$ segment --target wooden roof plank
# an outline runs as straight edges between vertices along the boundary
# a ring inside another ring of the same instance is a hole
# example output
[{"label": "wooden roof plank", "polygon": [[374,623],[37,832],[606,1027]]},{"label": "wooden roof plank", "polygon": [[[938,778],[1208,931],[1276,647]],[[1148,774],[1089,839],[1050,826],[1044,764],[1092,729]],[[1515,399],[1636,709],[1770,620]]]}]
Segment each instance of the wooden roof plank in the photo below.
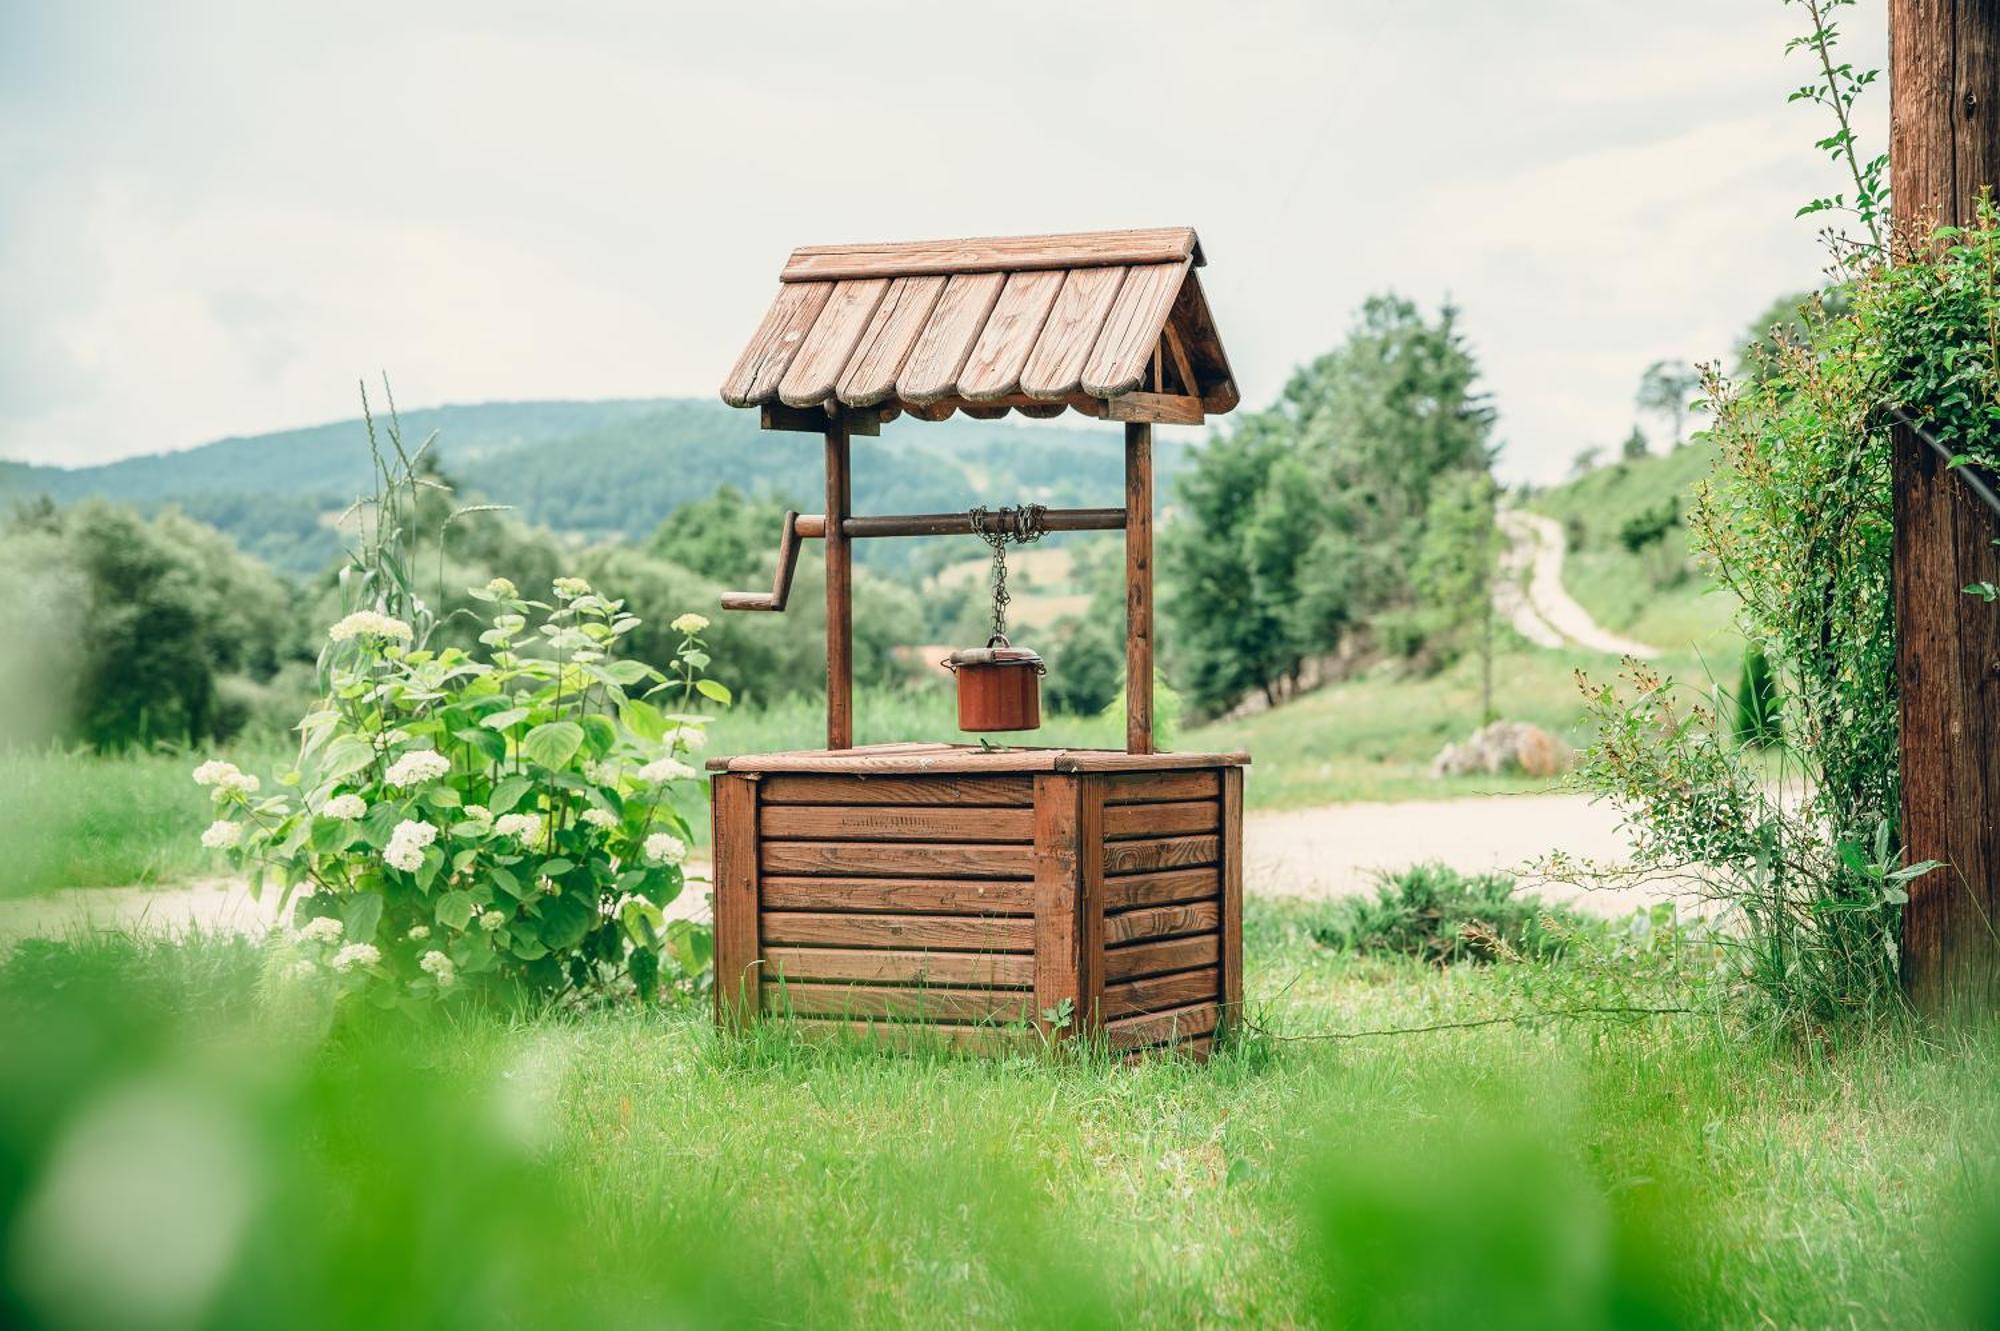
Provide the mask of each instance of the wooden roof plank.
[{"label": "wooden roof plank", "polygon": [[1018,388],[1021,372],[1039,338],[1057,296],[1066,281],[1065,271],[1044,269],[1011,273],[958,377],[959,395],[969,402],[989,401],[1011,394]]},{"label": "wooden roof plank", "polygon": [[943,275],[896,278],[882,298],[836,389],[841,402],[857,407],[877,405],[895,392],[896,379],[948,281]]},{"label": "wooden roof plank", "polygon": [[1144,264],[1181,261],[1202,262],[1198,238],[1192,228],[1180,227],[1006,237],[987,237],[917,242],[805,246],[794,251],[780,276],[784,283],[873,277]]},{"label": "wooden roof plank", "polygon": [[1021,390],[1034,398],[1060,400],[1078,391],[1084,366],[1101,332],[1104,320],[1128,274],[1125,267],[1101,267],[1070,270],[1020,379]]},{"label": "wooden roof plank", "polygon": [[955,395],[958,377],[1005,283],[1006,275],[997,271],[955,275],[951,277],[897,377],[897,395],[907,403],[922,405]]},{"label": "wooden roof plank", "polygon": [[783,285],[724,384],[720,395],[727,404],[740,407],[758,405],[775,399],[782,378],[831,294],[834,284],[828,282]]},{"label": "wooden roof plank", "polygon": [[1104,321],[1103,330],[1085,366],[1081,386],[1092,396],[1108,398],[1132,391],[1142,385],[1157,342],[1190,265],[1185,261],[1132,267]]},{"label": "wooden roof plank", "polygon": [[786,405],[800,408],[821,404],[834,392],[835,386],[890,283],[886,278],[844,280],[836,283],[825,306],[805,338],[779,386],[779,399]]}]

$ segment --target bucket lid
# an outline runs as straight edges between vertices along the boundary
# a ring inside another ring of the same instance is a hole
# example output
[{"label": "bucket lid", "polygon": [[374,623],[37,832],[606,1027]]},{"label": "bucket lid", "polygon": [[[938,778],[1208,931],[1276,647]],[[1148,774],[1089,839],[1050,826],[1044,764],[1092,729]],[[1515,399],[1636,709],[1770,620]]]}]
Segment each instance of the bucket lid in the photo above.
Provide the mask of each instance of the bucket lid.
[{"label": "bucket lid", "polygon": [[1039,670],[1044,668],[1043,658],[1031,649],[1002,645],[961,649],[952,653],[944,663],[950,669],[971,665],[1026,666]]}]

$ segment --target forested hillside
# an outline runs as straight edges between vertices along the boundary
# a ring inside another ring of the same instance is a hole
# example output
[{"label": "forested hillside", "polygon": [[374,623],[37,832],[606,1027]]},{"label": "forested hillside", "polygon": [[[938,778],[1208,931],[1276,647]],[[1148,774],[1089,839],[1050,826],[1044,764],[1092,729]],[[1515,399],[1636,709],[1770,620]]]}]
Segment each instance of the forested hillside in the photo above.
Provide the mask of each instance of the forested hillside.
[{"label": "forested hillside", "polygon": [[[414,441],[437,432],[436,453],[468,497],[513,505],[529,523],[590,538],[646,536],[670,513],[727,485],[751,497],[784,499],[817,510],[823,460],[814,437],[760,431],[755,415],[708,401],[659,399],[592,402],[521,402],[438,407],[403,413],[404,437]],[[369,463],[363,423],[355,419],[312,428],[224,440],[182,452],[150,454],[92,468],[0,466],[0,494],[68,503],[91,496],[117,499],[149,511],[171,504],[229,534],[246,551],[292,574],[317,571],[338,553],[330,521],[366,484]],[[936,426],[896,422],[855,447],[855,501],[861,511],[935,511],[1027,501],[1057,504],[1116,503],[1122,488],[1122,455],[1116,431],[1107,427],[1039,427],[956,419]],[[1154,451],[1164,491],[1187,454],[1187,444],[1162,437]]]}]

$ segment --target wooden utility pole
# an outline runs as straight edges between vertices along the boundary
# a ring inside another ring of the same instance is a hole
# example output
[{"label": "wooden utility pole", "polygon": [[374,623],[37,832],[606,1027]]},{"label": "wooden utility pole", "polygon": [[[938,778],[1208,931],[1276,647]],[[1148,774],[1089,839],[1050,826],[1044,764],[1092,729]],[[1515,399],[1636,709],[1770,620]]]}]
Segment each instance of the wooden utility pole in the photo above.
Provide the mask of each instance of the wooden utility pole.
[{"label": "wooden utility pole", "polygon": [[[1926,442],[1900,426],[1893,439],[1894,565],[1901,719],[1902,835],[1909,862],[1936,859],[1948,866],[1915,881],[1905,913],[1902,952],[1904,983],[1913,1000],[1927,1010],[2000,1005],[2000,664],[2000,609],[1962,591],[1969,583],[2000,580],[1994,546],[2000,524]],[[1895,222],[1906,233],[1972,222],[1980,189],[2000,185],[2000,0],[1890,0],[1891,164]]]}]

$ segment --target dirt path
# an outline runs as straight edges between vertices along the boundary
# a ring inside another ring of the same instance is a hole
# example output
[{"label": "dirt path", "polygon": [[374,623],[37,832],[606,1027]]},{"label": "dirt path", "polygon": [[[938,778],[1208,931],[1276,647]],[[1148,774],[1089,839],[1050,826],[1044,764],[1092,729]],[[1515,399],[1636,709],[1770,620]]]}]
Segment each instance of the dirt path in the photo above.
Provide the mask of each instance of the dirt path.
[{"label": "dirt path", "polygon": [[[1462,871],[1516,870],[1558,846],[1575,856],[1613,862],[1627,858],[1631,847],[1614,812],[1579,795],[1555,794],[1336,805],[1301,810],[1250,814],[1245,825],[1246,888],[1256,894],[1313,898],[1338,897],[1371,890],[1376,872],[1436,859]],[[178,933],[192,930],[261,933],[269,927],[277,904],[275,891],[255,901],[242,882],[219,877],[170,888],[134,887],[67,891],[25,900],[0,901],[0,953],[24,935],[63,936],[95,930]],[[1558,887],[1538,887],[1546,898],[1575,900],[1585,909],[1615,915],[1660,898],[1672,885],[1664,883],[1619,892],[1582,894]],[[668,912],[700,919],[708,915],[707,887],[695,883]],[[690,876],[706,879],[708,866],[695,863]]]},{"label": "dirt path", "polygon": [[1501,575],[1495,585],[1495,611],[1532,643],[1553,649],[1572,645],[1612,655],[1650,658],[1659,655],[1658,648],[1606,631],[1566,590],[1561,579],[1567,540],[1559,523],[1540,515],[1512,508],[1499,514],[1498,524],[1510,543],[1501,558]]}]

